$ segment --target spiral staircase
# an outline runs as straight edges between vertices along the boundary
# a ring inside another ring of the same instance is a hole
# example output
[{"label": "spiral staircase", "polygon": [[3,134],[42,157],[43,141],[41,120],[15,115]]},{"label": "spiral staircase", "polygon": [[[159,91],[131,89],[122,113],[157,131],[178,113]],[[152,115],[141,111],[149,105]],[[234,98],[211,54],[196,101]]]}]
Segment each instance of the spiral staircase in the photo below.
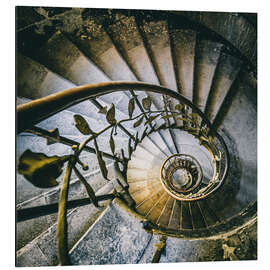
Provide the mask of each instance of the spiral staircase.
[{"label": "spiral staircase", "polygon": [[161,262],[236,260],[257,259],[257,156],[256,152],[257,142],[256,20],[255,14],[192,12],[29,7],[17,7],[16,21],[17,49],[16,61],[17,85],[17,151],[16,208],[17,212],[16,237],[16,266],[27,266],[142,263]]}]

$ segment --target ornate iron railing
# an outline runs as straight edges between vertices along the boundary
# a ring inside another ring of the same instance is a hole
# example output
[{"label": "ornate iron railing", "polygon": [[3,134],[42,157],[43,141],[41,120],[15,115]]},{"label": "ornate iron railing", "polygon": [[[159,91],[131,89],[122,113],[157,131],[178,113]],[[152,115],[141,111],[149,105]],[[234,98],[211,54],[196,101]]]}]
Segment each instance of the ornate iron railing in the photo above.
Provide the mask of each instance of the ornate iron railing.
[{"label": "ornate iron railing", "polygon": [[[113,159],[120,178],[126,180],[127,165],[138,144],[147,136],[154,132],[159,132],[165,129],[187,132],[196,138],[211,154],[214,171],[212,179],[206,184],[197,183],[195,188],[189,193],[179,189],[177,199],[190,201],[204,198],[218,189],[226,178],[229,162],[229,155],[225,144],[222,138],[214,129],[203,113],[188,100],[179,94],[164,87],[136,82],[110,82],[106,83],[86,85],[67,90],[21,105],[17,106],[17,132],[29,132],[47,138],[47,144],[58,142],[72,147],[73,153],[61,157],[55,156],[49,157],[42,153],[37,153],[27,150],[20,157],[17,171],[36,187],[47,188],[58,185],[57,178],[61,175],[63,166],[67,163],[61,189],[59,202],[58,206],[54,205],[41,206],[37,209],[33,208],[18,210],[18,221],[43,215],[37,211],[43,210],[45,214],[58,211],[58,225],[57,229],[59,262],[63,265],[70,264],[68,253],[67,234],[67,208],[85,204],[85,200],[68,202],[68,195],[70,178],[72,170],[84,186],[89,197],[87,203],[93,203],[97,208],[100,200],[116,197],[121,197],[128,205],[132,206],[132,199],[128,193],[128,188],[123,187],[124,193],[120,195],[117,191],[107,196],[96,196],[95,192],[78,169],[77,165],[81,166],[84,171],[90,169],[81,161],[80,156],[83,151],[87,151],[96,155],[102,176],[110,182],[108,172],[104,158]],[[61,136],[57,128],[50,131],[34,126],[40,122],[59,112],[88,99],[99,108],[99,113],[103,114],[108,124],[96,132],[83,116],[78,114],[73,115],[76,128],[86,137],[81,143]],[[128,117],[117,120],[115,104],[111,104],[109,108],[103,107],[98,100],[99,96],[123,90],[130,100],[127,105]],[[125,150],[116,151],[115,138],[119,128],[128,136],[128,142]],[[110,130],[110,135],[107,143],[111,153],[101,151],[97,138]],[[158,108],[153,101],[158,98],[163,101],[163,107]],[[161,173],[161,179],[166,180],[166,174]],[[88,146],[92,141],[94,147]],[[139,113],[135,113],[138,106]]]}]

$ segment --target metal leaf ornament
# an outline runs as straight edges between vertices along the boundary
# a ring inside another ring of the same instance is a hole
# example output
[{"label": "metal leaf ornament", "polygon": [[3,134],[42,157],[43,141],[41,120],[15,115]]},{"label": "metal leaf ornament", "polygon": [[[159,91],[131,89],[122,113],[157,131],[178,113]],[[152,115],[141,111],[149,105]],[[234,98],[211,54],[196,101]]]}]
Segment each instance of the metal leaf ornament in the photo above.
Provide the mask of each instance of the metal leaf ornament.
[{"label": "metal leaf ornament", "polygon": [[107,106],[102,107],[101,109],[99,109],[98,113],[105,114],[106,116],[107,112]]},{"label": "metal leaf ornament", "polygon": [[181,111],[183,109],[183,105],[181,104],[177,104],[176,106],[175,104],[175,109],[179,111]]},{"label": "metal leaf ornament", "polygon": [[134,123],[133,127],[135,128],[141,125],[142,122],[144,118],[144,116],[141,117],[141,118]]},{"label": "metal leaf ornament", "polygon": [[143,98],[142,101],[143,108],[148,111],[148,109],[149,111],[152,103],[152,102],[150,97],[145,97],[147,98]]},{"label": "metal leaf ornament", "polygon": [[114,104],[111,104],[111,105],[106,115],[106,120],[107,118],[108,123],[113,125],[116,124],[115,113],[115,108]]},{"label": "metal leaf ornament", "polygon": [[19,174],[21,174],[31,183],[35,186],[41,188],[48,188],[53,187],[58,185],[58,182],[56,180],[61,174],[63,165],[69,158],[69,156],[65,156],[61,157],[55,156],[49,157],[42,153],[35,153],[28,149],[21,156],[19,160],[18,169]]},{"label": "metal leaf ornament", "polygon": [[191,117],[194,125],[197,126],[199,126],[199,115],[197,113],[194,113],[190,114]]},{"label": "metal leaf ornament", "polygon": [[133,98],[132,97],[129,101],[129,102],[128,106],[129,118],[133,118],[132,117],[135,107],[135,99]]},{"label": "metal leaf ornament", "polygon": [[83,116],[76,114],[75,116],[74,114],[75,125],[80,132],[84,135],[89,135],[95,133],[90,129],[89,125],[86,120],[85,120]]},{"label": "metal leaf ornament", "polygon": [[102,153],[99,150],[98,145],[96,139],[94,139],[94,145],[96,152],[96,154],[98,161],[101,172],[104,178],[107,179],[108,171],[106,167],[106,163],[104,161],[102,157]]}]

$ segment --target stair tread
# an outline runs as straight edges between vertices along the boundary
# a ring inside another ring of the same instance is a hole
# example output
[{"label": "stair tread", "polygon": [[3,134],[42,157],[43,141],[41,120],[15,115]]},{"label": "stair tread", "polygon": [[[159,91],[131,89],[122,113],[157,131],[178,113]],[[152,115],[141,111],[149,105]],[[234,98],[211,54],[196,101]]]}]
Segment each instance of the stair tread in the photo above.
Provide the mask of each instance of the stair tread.
[{"label": "stair tread", "polygon": [[138,203],[136,206],[137,211],[141,214],[145,216],[151,210],[155,203],[164,193],[165,192],[162,186],[160,186],[155,193],[153,193],[150,197],[146,198],[143,202]]},{"label": "stair tread", "polygon": [[[72,263],[76,265],[104,264],[108,263],[112,264],[137,263],[142,255],[142,251],[146,248],[147,244],[151,238],[151,234],[147,233],[142,227],[140,221],[133,216],[122,209],[114,201],[104,212],[99,218],[89,229],[75,247],[71,250],[70,255]],[[133,243],[132,247],[126,248],[126,243]],[[90,246],[88,242],[92,243]],[[112,237],[107,237],[109,235]]]},{"label": "stair tread", "polygon": [[[136,81],[135,77],[125,62],[119,54],[117,50],[113,44],[110,38],[101,25],[96,22],[94,16],[88,15],[88,22],[91,27],[89,27],[87,33],[83,33],[79,36],[71,33],[66,33],[66,34],[80,50],[100,68],[110,79],[115,80],[123,80]],[[114,66],[118,66],[117,70]]]},{"label": "stair tread", "polygon": [[38,61],[46,66],[50,69],[76,84],[77,85],[81,85],[85,84],[94,83],[105,82],[110,80],[100,69],[85,56],[81,53],[77,47],[70,41],[59,31],[54,34],[43,47],[39,49],[35,56]]},{"label": "stair tread", "polygon": [[[154,84],[159,84],[158,80],[154,71],[146,50],[144,46],[143,41],[138,30],[134,16],[129,17],[118,14],[116,14],[118,20],[107,27],[107,29],[111,35],[117,48],[121,51],[125,59],[136,75],[139,80],[142,81]],[[118,18],[121,16],[121,19]]]},{"label": "stair tread", "polygon": [[168,226],[168,228],[178,230],[180,226],[180,222],[181,206],[181,202],[177,200],[175,200],[174,203],[171,214]]},{"label": "stair tread", "polygon": [[[18,79],[17,83],[18,93],[20,96],[25,97],[31,99],[35,99],[59,92],[59,91],[72,88],[76,85],[66,80],[54,73],[49,70],[42,65],[31,59],[18,53],[18,57],[17,61],[20,63],[17,67],[17,71],[18,73],[17,77]],[[36,74],[33,78],[32,74]],[[31,80],[28,79],[31,78]]]},{"label": "stair tread", "polygon": [[222,44],[215,42],[201,39],[197,39],[196,50],[195,62],[194,79],[194,87],[193,102],[197,107],[203,111],[206,105],[207,98],[211,87],[212,82],[218,62],[222,45]]},{"label": "stair tread", "polygon": [[177,69],[176,70],[180,85],[177,88],[181,90],[180,93],[192,102],[193,92],[193,76],[195,51],[196,37],[196,32],[188,29],[177,29],[175,30],[171,30],[171,34],[174,50],[175,59],[174,60],[176,64]]},{"label": "stair tread", "polygon": [[238,59],[233,56],[223,53],[222,53],[220,57],[218,65],[213,83],[211,91],[211,95],[207,98],[210,99],[205,112],[209,120],[212,121],[214,120],[217,113],[235,79],[240,70],[242,62]]},{"label": "stair tread", "polygon": [[162,210],[161,214],[158,219],[157,222],[157,224],[163,227],[167,227],[169,223],[170,218],[174,203],[175,199],[170,196],[169,197],[165,205],[163,210]]},{"label": "stair tread", "polygon": [[148,22],[142,22],[141,28],[145,36],[150,50],[151,50],[150,54],[153,56],[152,60],[158,76],[161,85],[162,85],[177,92],[177,88],[171,54],[170,42],[168,30],[167,21],[163,20],[162,21]]},{"label": "stair tread", "polygon": [[188,202],[182,202],[181,215],[181,221],[182,221],[181,225],[181,229],[193,229],[191,216],[190,209],[190,203]]}]

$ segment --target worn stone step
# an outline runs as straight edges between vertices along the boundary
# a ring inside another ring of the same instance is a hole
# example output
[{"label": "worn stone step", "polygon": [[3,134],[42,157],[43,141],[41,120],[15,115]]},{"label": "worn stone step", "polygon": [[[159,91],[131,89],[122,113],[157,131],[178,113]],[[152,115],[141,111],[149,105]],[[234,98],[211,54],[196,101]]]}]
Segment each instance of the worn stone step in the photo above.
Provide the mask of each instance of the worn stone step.
[{"label": "worn stone step", "polygon": [[[113,41],[116,47],[121,54],[132,71],[138,80],[141,81],[153,84],[158,85],[160,84],[150,59],[148,53],[146,49],[134,16],[126,16],[122,14],[115,14],[115,20],[111,24],[106,27],[106,29]],[[157,108],[162,108],[163,104],[162,100],[159,94],[148,92],[147,93],[152,99]]]},{"label": "worn stone step", "polygon": [[213,208],[217,214],[218,212],[221,218],[226,218],[239,213],[246,208],[249,204],[257,199],[257,134],[256,130],[257,124],[257,109],[252,99],[255,90],[249,82],[249,78],[247,75],[242,83],[238,85],[235,94],[232,98],[230,106],[223,116],[222,125],[219,126],[219,132],[226,144],[229,152],[230,160],[230,168],[225,183],[216,194],[208,199],[209,206]]},{"label": "worn stone step", "polygon": [[[17,251],[17,258],[16,265],[19,266],[27,266],[27,267],[39,265],[45,266],[56,265],[58,264],[57,249],[56,228],[58,224],[54,223],[33,240],[21,249]],[[98,203],[104,208],[97,208],[92,204],[76,208],[69,210],[68,215],[68,245],[70,249],[75,245],[89,228],[95,221],[107,206],[110,200]],[[110,181],[97,191],[95,195],[102,195],[111,193],[117,184],[115,181]],[[35,254],[40,254],[39,258],[35,260]]]},{"label": "worn stone step", "polygon": [[144,251],[151,238],[151,234],[147,233],[142,227],[140,220],[130,212],[124,210],[118,202],[115,199],[83,236],[78,243],[74,246],[70,252],[71,262],[76,265],[111,264],[131,264],[138,263],[143,254]]},{"label": "worn stone step", "polygon": [[76,46],[90,59],[112,80],[122,80],[135,81],[136,79],[126,63],[118,52],[107,33],[105,31],[101,24],[97,22],[95,16],[91,14],[87,14],[86,20],[88,25],[86,34],[82,29],[79,33],[75,34],[67,29],[63,29],[63,31]]},{"label": "worn stone step", "polygon": [[174,70],[171,53],[170,40],[169,36],[168,29],[167,21],[163,20],[158,21],[142,21],[139,26],[141,30],[141,32],[144,36],[145,41],[147,44],[148,53],[151,55],[151,60],[153,64],[161,85],[173,90],[177,92],[177,87],[175,77]]},{"label": "worn stone step", "polygon": [[[110,78],[105,74],[70,41],[59,31],[58,31],[49,39],[47,43],[36,52],[34,56],[37,61],[45,66],[54,72],[60,75],[64,78],[70,81],[76,85],[82,85],[86,84],[106,82],[110,81]],[[87,102],[87,107],[84,102],[78,106],[74,106],[70,109],[76,112],[79,110],[84,112],[87,116],[91,111],[97,111],[96,107],[91,103]],[[116,96],[117,103],[115,103],[116,107],[121,110],[119,97],[124,96],[122,92],[120,93],[115,93],[112,95]],[[107,100],[107,107],[113,100],[110,93],[111,100]],[[106,98],[100,97],[101,100],[106,101]],[[118,115],[123,118],[122,114],[118,112]]]},{"label": "worn stone step", "polygon": [[168,225],[168,228],[176,230],[179,230],[180,226],[181,209],[182,204],[181,201],[175,200],[174,199],[173,209],[172,207],[170,218]]},{"label": "worn stone step", "polygon": [[72,88],[76,85],[64,79],[58,75],[52,72],[42,65],[31,59],[18,53],[17,60],[17,78],[18,78],[17,82],[18,96],[25,97],[31,99],[35,99],[49,95],[67,89]]},{"label": "worn stone step", "polygon": [[174,56],[174,60],[176,67],[176,72],[179,83],[178,88],[181,94],[191,101],[193,97],[193,87],[194,65],[195,52],[196,38],[196,32],[192,30],[188,29],[173,29],[170,31],[171,39],[173,44]]},{"label": "worn stone step", "polygon": [[216,68],[218,64],[220,54],[222,46],[222,44],[208,40],[198,38],[196,44],[195,61],[194,78],[193,103],[202,111],[204,111],[206,104],[208,95],[210,91]]},{"label": "worn stone step", "polygon": [[[17,241],[17,250],[20,249],[28,243],[37,237],[55,223],[57,218],[57,213],[50,215],[32,219],[25,221],[17,223],[16,231]],[[20,203],[16,205],[16,209],[21,209],[44,205],[49,204],[58,203],[60,194],[61,184],[56,188],[52,188],[54,189],[44,191],[44,189],[40,191],[41,193],[34,196],[33,191],[31,198]],[[75,174],[73,174],[73,178],[70,183],[69,194],[68,196],[69,200],[84,198],[88,196],[84,186],[81,182],[77,179]],[[99,170],[97,170],[84,175],[85,179],[91,186],[96,193],[104,186],[108,183],[102,176]],[[108,166],[109,175],[109,179],[114,179],[114,169],[112,165]],[[37,190],[38,189],[31,186],[29,189],[33,189]],[[74,210],[69,210],[70,213]],[[22,192],[18,192],[19,194]]]},{"label": "worn stone step", "polygon": [[36,51],[34,56],[36,60],[40,63],[44,65],[54,72],[58,74],[77,85],[80,85],[92,83],[97,83],[110,81],[110,79],[89,59],[80,52],[78,48],[61,33],[61,31],[57,31],[47,42],[47,43]]},{"label": "worn stone step", "polygon": [[209,95],[208,97],[207,106],[205,109],[205,113],[208,118],[211,122],[215,119],[220,107],[238,74],[242,64],[242,61],[232,56],[225,53],[221,53],[216,71]]}]

